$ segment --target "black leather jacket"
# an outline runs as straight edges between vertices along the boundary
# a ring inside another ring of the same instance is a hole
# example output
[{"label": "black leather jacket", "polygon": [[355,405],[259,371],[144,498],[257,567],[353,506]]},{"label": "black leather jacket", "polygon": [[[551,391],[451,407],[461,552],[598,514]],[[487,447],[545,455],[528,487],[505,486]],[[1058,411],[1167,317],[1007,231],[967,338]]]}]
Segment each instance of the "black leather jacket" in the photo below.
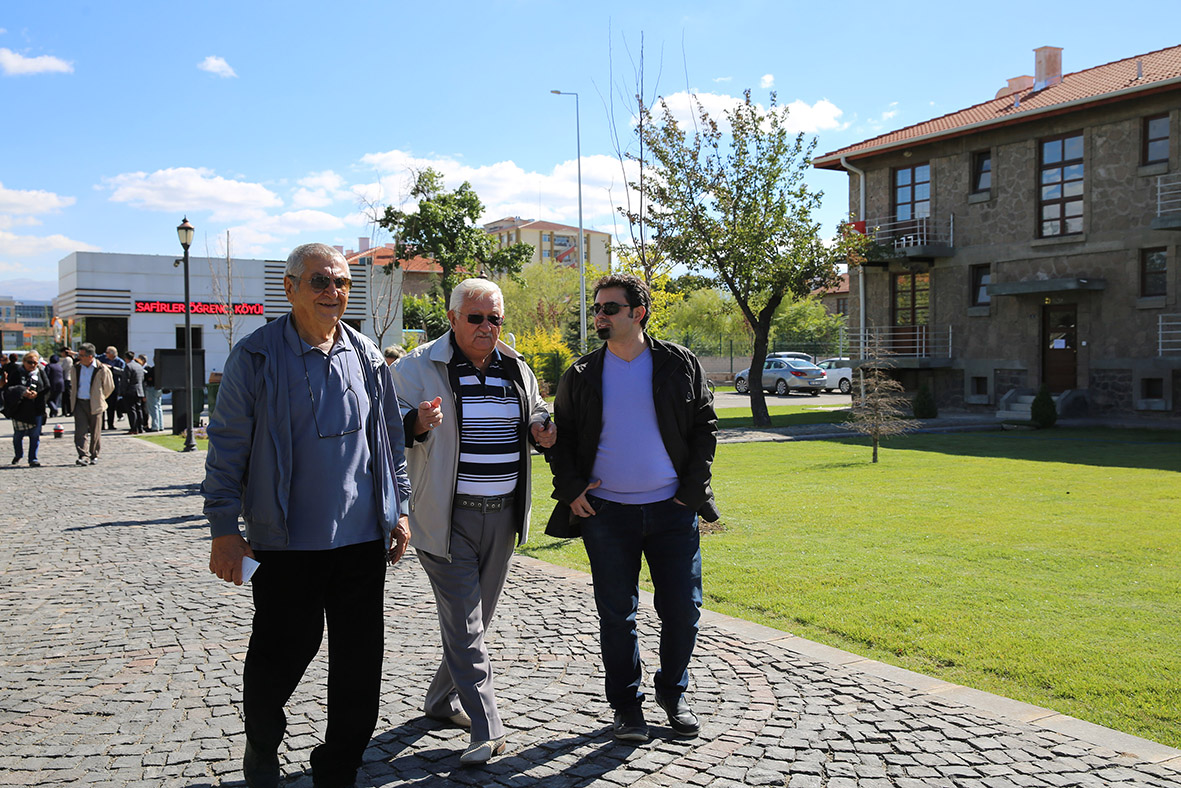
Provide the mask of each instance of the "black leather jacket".
[{"label": "black leather jacket", "polygon": [[[716,418],[704,371],[693,353],[682,346],[645,336],[653,355],[653,396],[659,430],[666,450],[680,481],[675,497],[707,521],[717,521],[719,514],[710,485],[712,463],[716,445]],[[581,536],[581,519],[573,516],[569,505],[588,487],[602,428],[602,373],[606,345],[582,357],[565,372],[559,383],[554,405],[559,437],[549,456],[554,476],[554,498],[558,501],[547,525],[546,534],[562,538]]]}]

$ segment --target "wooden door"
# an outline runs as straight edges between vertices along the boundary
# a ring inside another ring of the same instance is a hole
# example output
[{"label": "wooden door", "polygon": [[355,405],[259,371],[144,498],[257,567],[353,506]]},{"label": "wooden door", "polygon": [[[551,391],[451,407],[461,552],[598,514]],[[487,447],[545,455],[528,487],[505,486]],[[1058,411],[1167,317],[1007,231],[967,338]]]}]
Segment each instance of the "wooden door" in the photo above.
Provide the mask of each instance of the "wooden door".
[{"label": "wooden door", "polygon": [[1042,347],[1042,379],[1052,393],[1060,393],[1069,389],[1077,388],[1077,307],[1073,303],[1063,305],[1047,305],[1043,306]]}]

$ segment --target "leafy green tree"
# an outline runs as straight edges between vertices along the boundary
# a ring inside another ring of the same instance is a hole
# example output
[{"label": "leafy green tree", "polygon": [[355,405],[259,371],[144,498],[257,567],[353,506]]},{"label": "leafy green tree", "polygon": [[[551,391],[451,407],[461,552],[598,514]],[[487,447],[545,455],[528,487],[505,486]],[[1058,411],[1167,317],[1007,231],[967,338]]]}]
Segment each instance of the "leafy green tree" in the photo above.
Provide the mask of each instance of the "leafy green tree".
[{"label": "leafy green tree", "polygon": [[427,340],[431,340],[443,335],[450,327],[446,314],[446,308],[440,299],[429,296],[417,296],[409,294],[403,298],[403,329],[424,330]]},{"label": "leafy green tree", "polygon": [[813,192],[804,180],[815,138],[806,143],[803,133],[792,137],[786,127],[787,109],[776,104],[774,93],[767,111],[753,103],[748,89],[741,104],[725,114],[726,130],[696,101],[697,129],[691,135],[682,130],[665,101],[659,122],[653,120],[651,108],[643,107],[637,129],[645,139],[651,175],[634,186],[650,201],[647,220],[656,246],[667,258],[692,270],[711,272],[732,295],[752,330],[754,342],[750,387],[754,426],[771,425],[760,378],[774,316],[784,297],[803,298],[815,288],[836,284],[838,262],[846,259],[850,245],[858,243],[854,233],[841,232],[834,244],[826,244],[812,215],[820,207],[821,193]]},{"label": "leafy green tree", "polygon": [[517,277],[501,276],[496,279],[502,290],[507,321],[505,331],[510,331],[519,338],[530,332],[547,332],[554,330],[564,333],[571,322],[577,327],[578,313],[579,274],[577,269],[548,260],[526,264]]},{"label": "leafy green tree", "polygon": [[412,213],[388,205],[378,223],[396,239],[395,262],[420,255],[433,259],[443,270],[444,303],[448,303],[453,286],[464,276],[503,273],[516,275],[533,254],[532,245],[520,243],[501,248],[477,223],[485,208],[469,182],[465,182],[455,191],[446,191],[442,174],[428,167],[417,174],[409,195],[417,202],[417,209]]},{"label": "leafy green tree", "polygon": [[820,302],[813,298],[792,298],[785,298],[778,308],[772,320],[771,340],[780,349],[798,350],[817,355],[837,355],[841,328],[845,325],[845,317],[829,313]]}]

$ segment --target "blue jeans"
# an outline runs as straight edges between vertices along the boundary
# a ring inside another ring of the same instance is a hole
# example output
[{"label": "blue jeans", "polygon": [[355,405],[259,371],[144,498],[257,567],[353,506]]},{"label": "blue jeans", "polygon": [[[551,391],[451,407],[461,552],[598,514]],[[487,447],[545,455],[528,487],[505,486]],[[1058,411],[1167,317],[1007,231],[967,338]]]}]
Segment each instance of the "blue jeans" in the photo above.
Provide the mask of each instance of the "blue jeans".
[{"label": "blue jeans", "polygon": [[18,460],[23,457],[23,450],[22,439],[27,435],[29,439],[29,461],[32,462],[38,461],[38,451],[44,417],[38,414],[35,423],[35,428],[28,430],[14,430],[13,438],[14,450],[14,459]]},{"label": "blue jeans", "polygon": [[636,623],[639,596],[638,583],[641,555],[647,560],[654,588],[654,605],[661,622],[659,654],[661,665],[654,678],[656,695],[674,703],[688,687],[688,667],[695,645],[702,601],[702,572],[697,514],[671,499],[648,504],[619,504],[590,495],[586,496],[597,514],[583,521],[582,535],[592,570],[595,601],[600,621],[600,643],[605,672],[605,689],[608,702],[615,710],[643,703],[644,695],[640,690],[641,668]]}]

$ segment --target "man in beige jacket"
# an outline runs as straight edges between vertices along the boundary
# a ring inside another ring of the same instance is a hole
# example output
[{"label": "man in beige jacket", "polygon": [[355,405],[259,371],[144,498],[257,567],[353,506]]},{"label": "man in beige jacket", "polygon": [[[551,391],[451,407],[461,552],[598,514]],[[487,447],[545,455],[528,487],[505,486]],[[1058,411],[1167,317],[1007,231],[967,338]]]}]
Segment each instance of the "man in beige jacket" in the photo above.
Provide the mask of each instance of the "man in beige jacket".
[{"label": "man in beige jacket", "polygon": [[[103,414],[107,407],[107,399],[114,391],[114,380],[110,369],[96,358],[96,347],[90,343],[83,343],[78,349],[76,362],[70,372],[71,388],[71,403],[75,426],[75,447],[78,455],[76,466],[94,465],[100,452]],[[89,455],[86,450],[86,438],[90,436]]]},{"label": "man in beige jacket", "polygon": [[391,367],[403,416],[407,459],[412,489],[410,505],[411,542],[434,590],[442,635],[443,660],[425,697],[425,715],[470,729],[470,744],[460,757],[461,765],[482,764],[505,750],[505,728],[498,713],[485,634],[506,579],[514,546],[527,538],[531,499],[531,443],[545,450],[553,445],[557,435],[531,369],[517,353],[498,340],[504,319],[503,297],[497,284],[475,277],[459,283],[452,292],[448,316],[452,329],[438,339],[415,349]]}]

